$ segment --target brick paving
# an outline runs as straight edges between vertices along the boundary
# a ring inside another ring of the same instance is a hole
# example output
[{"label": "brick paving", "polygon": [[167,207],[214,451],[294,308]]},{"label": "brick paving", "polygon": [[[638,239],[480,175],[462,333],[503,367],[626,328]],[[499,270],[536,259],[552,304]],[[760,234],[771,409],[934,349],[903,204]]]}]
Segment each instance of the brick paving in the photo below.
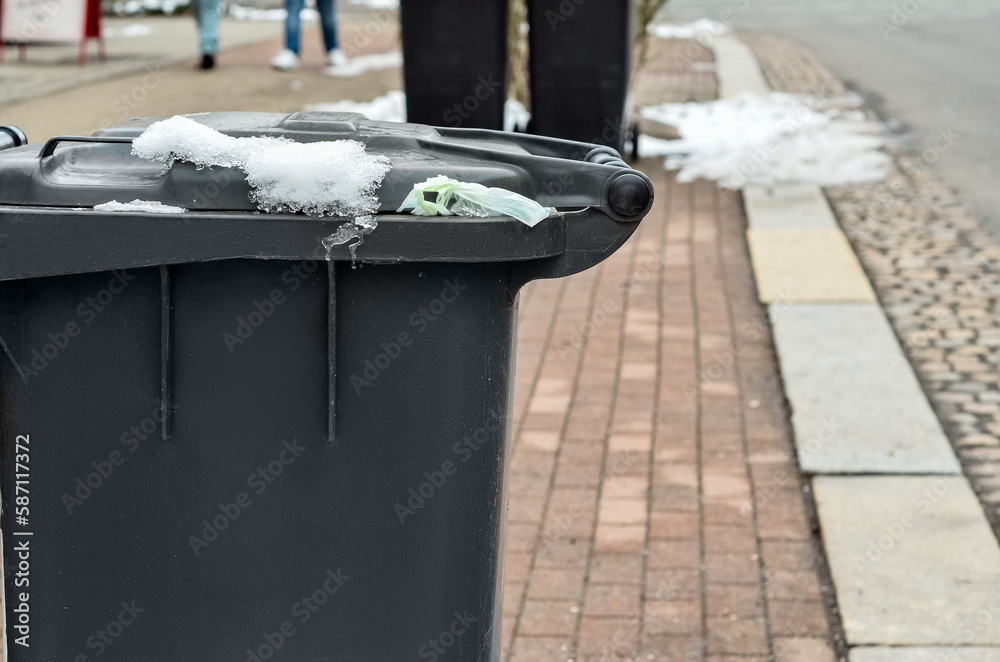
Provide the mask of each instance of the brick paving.
[{"label": "brick paving", "polygon": [[[858,254],[902,344],[948,434],[996,532],[1000,535],[1000,304],[1000,238],[990,234],[981,222],[972,216],[930,169],[942,149],[948,149],[954,127],[941,127],[938,143],[891,150],[896,162],[886,181],[874,184],[831,188],[826,191],[835,213]],[[808,52],[779,38],[758,35],[748,39],[775,90],[814,95],[819,88],[833,94],[843,93],[843,86]]]},{"label": "brick paving", "polygon": [[533,283],[522,293],[504,608],[504,660],[695,660],[717,662],[743,660],[834,661],[827,597],[830,591],[796,463],[767,321],[756,297],[744,237],[745,227],[739,197],[704,181],[682,186],[654,160],[639,164],[654,180],[658,203],[630,242],[602,266],[562,281]]}]

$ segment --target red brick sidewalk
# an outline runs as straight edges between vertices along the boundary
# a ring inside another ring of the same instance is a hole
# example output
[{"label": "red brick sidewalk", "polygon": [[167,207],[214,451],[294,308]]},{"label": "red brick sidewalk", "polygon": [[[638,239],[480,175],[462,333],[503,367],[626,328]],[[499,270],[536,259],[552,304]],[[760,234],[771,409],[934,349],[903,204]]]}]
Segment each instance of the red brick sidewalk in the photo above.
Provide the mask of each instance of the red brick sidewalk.
[{"label": "red brick sidewalk", "polygon": [[745,224],[738,195],[704,182],[678,185],[657,160],[639,165],[654,179],[658,203],[630,242],[602,266],[566,280],[535,283],[522,292],[504,609],[504,660],[664,660],[829,662],[833,660],[820,550],[811,528],[795,458],[768,325],[757,301],[744,238]]}]

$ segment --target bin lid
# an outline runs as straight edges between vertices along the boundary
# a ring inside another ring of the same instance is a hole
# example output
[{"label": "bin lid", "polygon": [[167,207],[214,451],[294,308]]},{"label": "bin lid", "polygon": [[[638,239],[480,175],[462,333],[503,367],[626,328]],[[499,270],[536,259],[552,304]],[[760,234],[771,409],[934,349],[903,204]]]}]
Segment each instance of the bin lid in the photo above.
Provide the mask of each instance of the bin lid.
[{"label": "bin lid", "polygon": [[[647,211],[653,192],[644,176],[630,169],[611,148],[559,140],[483,130],[435,128],[423,125],[373,121],[359,114],[307,111],[291,114],[225,112],[190,115],[190,119],[232,137],[280,136],[302,143],[348,139],[364,143],[367,153],[387,157],[392,165],[377,191],[380,213],[394,213],[415,184],[439,175],[514,191],[554,209],[599,207],[618,221],[638,221]],[[169,168],[131,154],[131,142],[157,119],[141,118],[83,137],[59,136],[44,143],[0,152],[0,205],[25,205],[55,207],[91,207],[111,201],[143,200],[195,211],[257,211],[245,173],[235,168],[200,168],[179,160]]]},{"label": "bin lid", "polygon": [[[64,136],[0,152],[0,280],[237,258],[353,260],[358,243],[365,242],[356,258],[369,263],[426,262],[522,262],[512,282],[569,275],[601,262],[626,240],[652,206],[653,188],[647,176],[629,167],[612,148],[563,140],[475,129],[435,128],[423,125],[372,121],[359,114],[310,112],[290,114],[212,113],[188,117],[231,137],[283,137],[300,143],[351,139],[363,143],[368,153],[387,158],[392,165],[377,191],[378,212],[371,221],[379,229],[347,242],[338,240],[359,219],[259,212],[251,196],[251,188],[242,169],[222,167],[200,169],[192,163],[176,161],[168,168],[133,155],[131,142],[156,120],[145,118],[99,131],[92,136]],[[512,218],[421,217],[395,212],[415,185],[437,175],[514,191],[557,211],[531,228]],[[93,208],[113,200],[125,202],[136,200],[183,208],[187,213],[161,214]]]}]

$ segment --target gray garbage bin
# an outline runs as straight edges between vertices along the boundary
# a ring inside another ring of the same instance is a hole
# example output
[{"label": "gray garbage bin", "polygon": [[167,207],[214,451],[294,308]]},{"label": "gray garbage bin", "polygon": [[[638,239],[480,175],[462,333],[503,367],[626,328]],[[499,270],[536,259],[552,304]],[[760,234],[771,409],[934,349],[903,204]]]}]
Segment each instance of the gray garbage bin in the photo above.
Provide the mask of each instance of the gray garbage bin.
[{"label": "gray garbage bin", "polygon": [[[377,227],[356,250],[327,240],[351,219],[257,212],[242,171],[175,164],[167,170],[130,155],[130,143],[150,122],[139,120],[86,137],[65,137],[0,152],[0,341],[3,532],[7,659],[14,662],[88,661],[159,662],[286,661],[368,662],[413,659],[496,661],[499,655],[506,498],[505,481],[518,288],[532,279],[567,276],[600,262],[625,242],[653,201],[649,181],[606,148],[534,137],[375,122],[356,115],[308,112],[289,115],[218,113],[193,117],[232,136],[283,136],[304,142],[352,137],[393,161],[379,192]],[[515,190],[556,210],[532,229],[511,218],[418,217],[394,212],[415,183],[440,174]],[[183,214],[95,211],[98,203],[138,198],[187,208]]]},{"label": "gray garbage bin", "polygon": [[401,30],[404,58],[404,76],[408,121],[465,128],[503,129],[507,86],[507,36],[508,8],[506,0],[402,0],[400,7]]},{"label": "gray garbage bin", "polygon": [[603,144],[621,150],[626,140],[630,119],[627,104],[632,65],[632,0],[602,0],[598,3],[566,0],[529,0],[528,7],[530,29],[532,117],[531,132],[536,134]]}]

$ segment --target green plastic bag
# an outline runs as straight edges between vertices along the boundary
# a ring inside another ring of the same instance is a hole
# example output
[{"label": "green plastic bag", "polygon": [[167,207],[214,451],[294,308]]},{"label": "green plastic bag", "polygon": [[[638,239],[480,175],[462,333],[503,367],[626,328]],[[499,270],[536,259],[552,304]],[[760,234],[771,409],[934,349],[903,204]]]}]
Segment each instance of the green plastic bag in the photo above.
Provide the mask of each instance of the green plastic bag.
[{"label": "green plastic bag", "polygon": [[452,215],[481,217],[502,215],[514,217],[531,228],[549,216],[549,211],[538,203],[522,195],[504,189],[487,187],[480,184],[462,182],[443,176],[437,176],[416,185],[397,211],[401,212],[411,210],[413,214],[427,216],[448,216]]}]

